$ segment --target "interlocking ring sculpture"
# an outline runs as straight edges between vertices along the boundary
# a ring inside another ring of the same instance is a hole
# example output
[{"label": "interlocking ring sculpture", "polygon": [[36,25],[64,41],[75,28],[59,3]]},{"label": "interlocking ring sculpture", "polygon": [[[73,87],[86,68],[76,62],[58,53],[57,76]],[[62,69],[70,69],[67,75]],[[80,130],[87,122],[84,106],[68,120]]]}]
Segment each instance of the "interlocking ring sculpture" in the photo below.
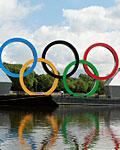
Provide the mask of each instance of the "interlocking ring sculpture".
[{"label": "interlocking ring sculpture", "polygon": [[[81,97],[88,97],[95,93],[99,86],[100,79],[101,80],[106,80],[114,76],[117,70],[118,70],[119,62],[118,56],[115,50],[110,46],[104,43],[97,43],[92,45],[85,51],[84,55],[83,60],[79,60],[79,56],[77,51],[74,46],[66,41],[60,40],[54,41],[47,45],[43,51],[42,56],[42,58],[38,58],[37,55],[36,49],[35,48],[28,40],[21,38],[12,38],[3,43],[1,47],[0,48],[0,66],[5,73],[10,76],[13,77],[19,78],[20,84],[24,91],[30,95],[50,95],[56,88],[58,84],[59,79],[63,79],[63,83],[66,90],[69,94],[74,96]],[[20,71],[20,74],[16,74],[9,71],[5,68],[2,62],[2,52],[5,47],[12,42],[21,42],[27,45],[32,51],[34,57],[35,58],[30,60],[24,64]],[[29,74],[33,71],[37,63],[38,62],[42,62],[42,65],[45,71],[51,76],[55,78],[55,80],[51,89],[48,91],[47,92],[38,94],[39,93],[34,93],[28,90],[24,83],[23,77],[24,77]],[[111,52],[114,57],[115,63],[114,69],[113,69],[112,73],[104,77],[99,77],[99,74],[97,70],[94,65],[87,61],[87,57],[89,52],[95,47],[98,47],[96,46],[101,46],[106,48]],[[54,65],[49,61],[45,59],[46,54],[50,47],[51,47],[57,44],[61,44],[66,46],[71,49],[75,57],[75,61],[72,62],[66,67],[62,76],[58,75],[58,72]],[[69,88],[67,84],[66,78],[69,77],[75,73],[78,68],[79,64],[83,64],[86,73],[96,80],[95,84],[93,88],[89,93],[82,95],[77,94],[72,92]],[[31,67],[28,71],[25,72],[26,67],[32,63],[33,63]],[[67,75],[68,70],[73,66],[74,66],[73,70],[69,73]],[[53,72],[52,72],[48,69],[46,64],[47,64],[52,68]],[[89,71],[88,66],[93,70],[94,74]]]}]

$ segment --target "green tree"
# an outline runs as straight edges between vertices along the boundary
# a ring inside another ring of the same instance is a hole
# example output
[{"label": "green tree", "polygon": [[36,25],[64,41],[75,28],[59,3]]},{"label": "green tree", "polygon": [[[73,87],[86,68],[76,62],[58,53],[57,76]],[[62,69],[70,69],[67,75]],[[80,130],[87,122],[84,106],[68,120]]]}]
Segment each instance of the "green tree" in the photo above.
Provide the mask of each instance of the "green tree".
[{"label": "green tree", "polygon": [[86,93],[88,88],[88,84],[84,81],[81,79],[77,79],[75,83],[75,88],[76,86],[75,90],[76,88],[76,92],[81,92]]},{"label": "green tree", "polygon": [[[46,74],[39,75],[34,72],[36,71],[32,71],[30,74],[25,77],[24,78],[24,82],[27,88],[31,91],[43,92],[47,91],[51,88],[53,84],[55,79],[47,74],[45,75]],[[94,85],[94,81],[96,81],[89,76],[85,74],[80,74],[78,78],[75,78],[71,77],[67,78],[67,84],[71,91],[76,92],[85,93],[91,91]],[[20,64],[12,64],[4,63],[5,68],[11,72],[16,73],[18,73],[19,75],[20,70],[22,67],[22,65]],[[12,81],[12,86],[11,90],[20,91],[22,90],[19,80],[19,78],[10,77],[10,78]],[[106,81],[100,81],[100,83],[99,87],[97,91],[98,94],[104,94],[104,85]],[[65,89],[63,85],[63,80],[61,79],[59,79],[58,85],[55,91],[59,91],[64,90],[65,92]],[[25,71],[26,71],[31,68],[27,67]],[[58,71],[59,75],[61,74]]]},{"label": "green tree", "polygon": [[92,81],[92,78],[89,76],[85,74],[81,74],[80,73],[79,78],[86,82],[91,81]]},{"label": "green tree", "polygon": [[39,91],[47,91],[51,88],[54,81],[54,78],[53,78],[48,75],[47,75],[41,74],[43,75],[39,75],[38,79],[37,77],[38,82],[37,89]]},{"label": "green tree", "polygon": [[99,87],[97,91],[98,94],[100,95],[104,94],[104,86],[106,82],[107,81],[100,81]]},{"label": "green tree", "polygon": [[[35,78],[35,73],[33,70],[30,74],[25,77],[24,78],[24,82],[26,86],[29,90],[32,90],[32,87],[34,91],[34,87],[33,87],[35,79],[34,76]],[[20,64],[12,64],[4,63],[4,65],[6,68],[7,69],[11,72],[19,74],[20,70],[22,67],[22,65]],[[19,80],[19,78],[9,77],[10,78],[12,82],[12,86],[11,90],[17,91],[21,91],[22,90]],[[29,70],[30,68],[31,67],[27,67],[25,71]]]},{"label": "green tree", "polygon": [[71,77],[67,79],[67,83],[68,87],[72,90],[71,91],[75,92],[76,90],[76,85],[75,84],[76,78],[73,78]]},{"label": "green tree", "polygon": [[88,87],[87,92],[90,92],[92,89],[94,85],[94,82],[92,81],[88,81]]}]

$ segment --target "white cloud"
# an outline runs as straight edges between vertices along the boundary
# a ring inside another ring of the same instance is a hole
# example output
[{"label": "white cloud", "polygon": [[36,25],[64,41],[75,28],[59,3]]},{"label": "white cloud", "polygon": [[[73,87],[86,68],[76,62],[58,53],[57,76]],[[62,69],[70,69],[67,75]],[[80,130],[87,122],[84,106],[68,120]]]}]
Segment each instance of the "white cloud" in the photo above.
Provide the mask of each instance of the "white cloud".
[{"label": "white cloud", "polygon": [[72,31],[77,33],[89,31],[100,32],[113,31],[120,30],[120,18],[119,20],[120,14],[120,6],[115,6],[110,8],[106,8],[98,6],[93,6],[79,10],[63,10],[63,14],[65,18],[66,16],[67,21],[68,21]]},{"label": "white cloud", "polygon": [[6,20],[8,22],[10,20],[18,20],[23,18],[30,13],[37,10],[42,8],[43,4],[40,4],[36,6],[30,6],[30,4],[26,2],[25,3],[21,3],[17,0],[0,0],[0,20],[1,20],[0,24],[5,23]]},{"label": "white cloud", "polygon": [[[63,40],[65,40],[71,43],[77,50],[79,54],[80,59],[83,59],[83,56],[85,51],[90,45],[95,43],[97,42],[101,42],[106,43],[112,46],[117,52],[119,55],[119,47],[120,39],[115,37],[119,37],[120,33],[120,32],[103,32],[101,33],[93,31],[85,32],[80,32],[79,36],[76,32],[71,32],[69,27],[44,27],[46,26],[42,27],[33,34],[33,39],[35,40],[35,44],[37,48],[40,57],[42,53],[42,52],[46,45],[52,41],[60,39]],[[99,74],[105,75],[111,72],[113,67],[114,61],[113,57],[111,54],[107,49],[99,48],[99,51],[97,47],[96,51],[94,50],[91,51],[89,55],[88,60],[96,66],[101,73]],[[61,47],[60,48],[58,44],[47,53],[47,59],[53,62],[56,67],[60,69],[62,73],[64,71],[63,67],[70,63],[70,62],[74,61],[74,57],[71,51],[67,49]],[[102,49],[102,53],[101,51]]]},{"label": "white cloud", "polygon": [[[1,35],[0,42],[1,44],[9,38],[16,37],[20,37],[25,38],[32,42],[37,50],[38,56],[41,57],[42,52],[46,45],[51,42],[55,40],[65,40],[69,42],[74,45],[77,50],[79,54],[80,59],[83,59],[84,51],[92,44],[99,42],[103,42],[108,44],[112,46],[116,51],[119,56],[120,48],[120,23],[119,14],[120,6],[117,2],[117,5],[110,8],[106,8],[98,6],[93,6],[85,8],[78,10],[63,10],[63,16],[67,19],[62,27],[56,26],[42,26],[35,30],[37,31],[32,32],[24,27],[19,20],[19,19],[23,18],[30,13],[31,9],[33,11],[41,8],[41,5],[33,7],[34,8],[30,7],[30,4],[26,4],[20,3],[16,0],[11,0],[11,4],[7,3],[5,10],[0,10],[2,15],[0,17],[1,18],[6,20],[0,28],[0,37]],[[114,65],[113,64],[113,58],[111,54],[106,50],[100,49],[102,48],[97,49],[90,52],[88,60],[95,65],[98,69],[101,75],[105,75],[111,72]],[[71,51],[65,48],[58,45],[51,48],[51,53],[47,52],[47,58],[52,61],[59,71],[63,72],[65,66],[72,61],[74,61],[74,57]],[[28,55],[29,49],[25,47],[17,46],[13,49],[9,48],[3,54],[4,60],[10,62],[23,63],[31,58],[32,58],[32,54]],[[0,2],[0,8],[4,7],[5,1]],[[17,19],[15,25],[13,19]],[[38,66],[36,71],[40,72]],[[2,13],[5,11],[6,9],[6,13]],[[24,53],[24,58],[23,56]]]},{"label": "white cloud", "polygon": [[118,4],[119,2],[120,4],[120,0],[112,0]]}]

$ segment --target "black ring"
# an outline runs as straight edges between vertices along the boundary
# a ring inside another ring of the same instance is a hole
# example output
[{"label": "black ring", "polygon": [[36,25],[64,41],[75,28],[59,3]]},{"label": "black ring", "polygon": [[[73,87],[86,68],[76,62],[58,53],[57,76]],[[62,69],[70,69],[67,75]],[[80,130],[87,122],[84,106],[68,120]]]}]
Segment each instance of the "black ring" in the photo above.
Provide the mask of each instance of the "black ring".
[{"label": "black ring", "polygon": [[[72,44],[69,43],[65,41],[59,40],[55,41],[54,41],[47,45],[43,51],[42,55],[42,59],[43,57],[45,60],[45,56],[47,52],[50,47],[57,44],[61,44],[65,45],[71,49],[75,57],[76,61],[75,67],[73,69],[70,73],[68,73],[66,77],[69,77],[74,74],[77,69],[79,65],[79,56],[77,51]],[[56,75],[50,71],[47,67],[46,63],[42,62],[42,65],[45,71],[51,76],[55,78],[57,78],[62,79],[63,77],[64,76],[58,75]]]}]

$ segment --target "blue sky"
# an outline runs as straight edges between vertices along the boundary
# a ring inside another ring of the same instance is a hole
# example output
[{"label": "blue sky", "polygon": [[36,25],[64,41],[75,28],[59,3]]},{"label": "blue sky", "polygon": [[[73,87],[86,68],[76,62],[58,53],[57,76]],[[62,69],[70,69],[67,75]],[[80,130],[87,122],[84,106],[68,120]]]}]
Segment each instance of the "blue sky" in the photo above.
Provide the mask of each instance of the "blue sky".
[{"label": "blue sky", "polygon": [[[29,1],[31,6],[37,5],[41,3],[43,5],[42,9],[35,12],[30,13],[29,15],[25,17],[22,21],[25,26],[31,28],[33,30],[34,30],[40,26],[45,25],[49,26],[56,25],[61,26],[65,19],[63,16],[63,14],[62,10],[65,9],[80,9],[85,8],[91,6],[101,6],[106,7],[104,8],[110,7],[115,5],[115,2],[111,0],[31,0]],[[26,0],[19,0],[23,2]]]}]

